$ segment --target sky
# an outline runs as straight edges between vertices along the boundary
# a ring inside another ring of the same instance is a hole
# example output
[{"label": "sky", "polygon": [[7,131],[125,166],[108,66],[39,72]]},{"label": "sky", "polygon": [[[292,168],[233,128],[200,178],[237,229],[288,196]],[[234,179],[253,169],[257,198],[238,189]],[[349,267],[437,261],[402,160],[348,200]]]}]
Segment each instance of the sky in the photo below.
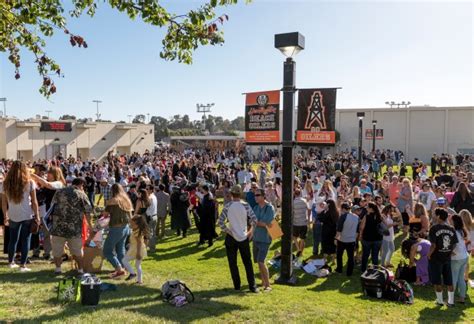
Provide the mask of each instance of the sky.
[{"label": "sky", "polygon": [[[65,34],[60,32],[48,41],[47,51],[60,65],[65,77],[56,81],[57,93],[47,100],[38,91],[41,81],[31,55],[26,51],[22,51],[21,79],[14,80],[14,70],[4,53],[0,53],[0,97],[7,97],[7,114],[27,119],[50,109],[52,119],[65,114],[73,114],[80,118],[94,118],[96,111],[95,99],[101,100],[100,108],[101,118],[115,121],[128,120],[127,115],[146,114],[167,117],[188,114],[193,120],[201,117],[196,112],[196,103],[215,103],[211,114],[231,119],[243,115],[245,99],[242,93],[246,92],[281,89],[284,57],[274,46],[274,34],[297,31],[305,36],[306,48],[296,56],[296,86],[300,88],[343,87],[338,91],[337,108],[369,108],[384,107],[386,101],[411,101],[412,105],[453,106],[474,106],[474,1],[337,1],[255,0],[249,5],[242,3],[217,10],[221,14],[229,14],[229,21],[224,24],[225,45],[197,48],[192,65],[163,61],[159,56],[164,30],[130,19],[101,2],[94,18],[86,16],[77,19],[69,18],[69,30],[84,37],[88,44],[88,49],[71,47]],[[200,5],[203,1],[168,0],[162,2],[171,12],[182,13]]]}]

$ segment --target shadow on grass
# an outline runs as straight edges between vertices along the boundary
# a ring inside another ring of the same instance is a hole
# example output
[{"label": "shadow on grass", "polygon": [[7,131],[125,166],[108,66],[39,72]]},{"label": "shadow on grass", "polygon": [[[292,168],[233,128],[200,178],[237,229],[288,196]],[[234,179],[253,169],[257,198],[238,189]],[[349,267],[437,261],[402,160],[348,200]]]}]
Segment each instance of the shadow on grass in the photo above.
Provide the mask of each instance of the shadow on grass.
[{"label": "shadow on grass", "polygon": [[13,271],[9,272],[4,272],[0,273],[0,282],[9,283],[26,283],[24,284],[31,283],[56,283],[63,277],[54,275],[53,269],[49,270],[45,270],[26,272]]},{"label": "shadow on grass", "polygon": [[[61,320],[66,321],[71,320],[77,316],[99,310],[120,309],[129,312],[139,313],[159,321],[188,322],[195,320],[202,320],[214,316],[218,316],[224,313],[245,309],[245,307],[216,300],[216,298],[223,297],[232,294],[241,294],[245,297],[245,293],[237,293],[230,289],[214,290],[195,292],[196,301],[181,308],[177,308],[163,301],[159,298],[160,290],[142,286],[119,284],[116,292],[107,292],[102,294],[100,304],[96,307],[85,307],[77,303],[69,304],[62,307],[58,313],[54,314],[43,315],[35,317],[19,319],[18,322],[32,323]],[[49,300],[48,303],[55,301]]]},{"label": "shadow on grass", "polygon": [[[419,318],[416,320],[420,323],[438,322],[441,320],[444,322],[456,322],[460,321],[460,318],[464,316],[464,310],[469,309],[473,305],[457,305],[454,307],[450,308],[435,306],[434,303],[432,307],[426,307],[419,311]],[[465,319],[469,322],[470,319]]]},{"label": "shadow on grass", "polygon": [[161,261],[166,260],[175,259],[181,257],[185,257],[192,254],[196,253],[199,251],[197,247],[195,242],[188,242],[183,244],[175,246],[172,248],[162,249],[158,244],[156,253],[150,253],[149,256],[150,258]]}]

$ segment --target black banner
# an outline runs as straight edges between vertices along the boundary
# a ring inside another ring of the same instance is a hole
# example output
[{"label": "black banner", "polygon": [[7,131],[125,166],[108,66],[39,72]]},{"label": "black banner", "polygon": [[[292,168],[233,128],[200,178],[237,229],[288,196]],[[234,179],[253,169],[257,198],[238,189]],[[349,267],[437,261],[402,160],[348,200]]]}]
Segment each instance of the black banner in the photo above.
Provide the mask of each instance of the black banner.
[{"label": "black banner", "polygon": [[297,134],[297,142],[311,144],[335,144],[335,120],[336,100],[337,88],[325,88],[323,89],[300,89],[298,99],[298,111]]},{"label": "black banner", "polygon": [[72,123],[68,122],[41,122],[40,131],[47,132],[71,132],[72,130]]}]

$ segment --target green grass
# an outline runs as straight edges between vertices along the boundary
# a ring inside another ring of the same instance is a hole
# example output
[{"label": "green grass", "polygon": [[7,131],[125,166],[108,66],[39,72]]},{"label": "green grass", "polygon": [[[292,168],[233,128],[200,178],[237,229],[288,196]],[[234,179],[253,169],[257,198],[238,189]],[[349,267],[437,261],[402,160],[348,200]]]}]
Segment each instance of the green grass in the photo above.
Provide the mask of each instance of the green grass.
[{"label": "green grass", "polygon": [[[319,280],[296,269],[298,284],[294,287],[274,285],[273,292],[256,294],[233,291],[222,237],[210,248],[196,247],[197,234],[194,230],[186,239],[178,238],[168,231],[168,238],[158,244],[157,253],[149,256],[143,263],[145,285],[138,286],[119,280],[109,280],[105,274],[101,276],[105,282],[112,282],[118,285],[118,291],[103,293],[99,306],[95,310],[76,303],[62,306],[57,303],[55,291],[58,279],[52,275],[53,265],[43,261],[38,261],[31,265],[33,272],[25,273],[9,270],[4,255],[0,259],[0,321],[31,322],[103,322],[210,322],[371,322],[474,322],[474,308],[469,302],[464,306],[459,305],[451,309],[434,307],[434,293],[431,287],[415,287],[415,302],[412,306],[362,297],[359,277],[360,273],[357,269],[350,280],[344,275],[335,274]],[[180,279],[186,282],[195,293],[196,301],[182,308],[177,308],[156,299],[162,284],[168,279]],[[271,254],[279,247],[280,241],[273,243]],[[246,284],[243,267],[240,263],[242,282]],[[109,264],[105,262],[105,270],[113,270]],[[400,259],[398,250],[393,263]],[[70,262],[62,266],[70,270]],[[305,250],[308,257],[311,251],[309,247]],[[468,295],[474,300],[472,289]],[[277,273],[272,272],[273,280]],[[258,279],[257,267],[254,268]]]}]

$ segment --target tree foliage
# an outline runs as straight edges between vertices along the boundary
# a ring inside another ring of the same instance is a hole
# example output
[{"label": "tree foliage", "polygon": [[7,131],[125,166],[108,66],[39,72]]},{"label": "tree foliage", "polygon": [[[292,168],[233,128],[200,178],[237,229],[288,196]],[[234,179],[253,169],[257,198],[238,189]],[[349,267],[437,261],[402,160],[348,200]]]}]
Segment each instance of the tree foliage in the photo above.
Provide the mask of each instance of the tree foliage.
[{"label": "tree foliage", "polygon": [[134,119],[133,118],[132,123],[137,124],[144,124],[146,120],[146,118],[144,114],[140,114],[136,115]]},{"label": "tree foliage", "polygon": [[89,45],[83,37],[75,34],[67,28],[67,18],[72,17],[77,18],[84,14],[93,17],[96,11],[99,2],[104,2],[114,9],[126,14],[130,19],[141,19],[144,23],[154,26],[167,28],[167,32],[162,41],[162,49],[159,56],[166,60],[177,60],[182,63],[191,64],[193,52],[200,46],[222,44],[224,40],[221,25],[229,19],[228,15],[216,16],[216,7],[234,4],[239,0],[209,0],[199,7],[183,14],[175,14],[170,12],[157,0],[71,0],[73,9],[65,13],[64,1],[56,0],[0,0],[0,51],[8,53],[8,58],[15,67],[15,78],[19,80],[21,63],[20,48],[24,48],[34,55],[37,69],[42,79],[42,84],[39,90],[44,96],[48,97],[56,92],[56,87],[54,79],[63,75],[58,63],[46,53],[46,38],[50,37],[57,31],[64,33],[73,47],[87,48]]},{"label": "tree foliage", "polygon": [[72,115],[65,114],[65,115],[60,116],[59,120],[75,120],[77,119],[76,116]]},{"label": "tree foliage", "polygon": [[[168,119],[158,116],[151,116],[150,124],[154,124],[155,136],[156,140],[157,140],[170,136],[180,136],[203,135],[205,130],[211,134],[230,135],[236,135],[238,131],[242,131],[245,129],[243,117],[238,117],[233,120],[224,119],[221,117],[216,117],[209,115],[201,121],[199,120],[195,120],[191,121],[188,115],[175,115]],[[203,121],[205,126],[203,129]]]}]

